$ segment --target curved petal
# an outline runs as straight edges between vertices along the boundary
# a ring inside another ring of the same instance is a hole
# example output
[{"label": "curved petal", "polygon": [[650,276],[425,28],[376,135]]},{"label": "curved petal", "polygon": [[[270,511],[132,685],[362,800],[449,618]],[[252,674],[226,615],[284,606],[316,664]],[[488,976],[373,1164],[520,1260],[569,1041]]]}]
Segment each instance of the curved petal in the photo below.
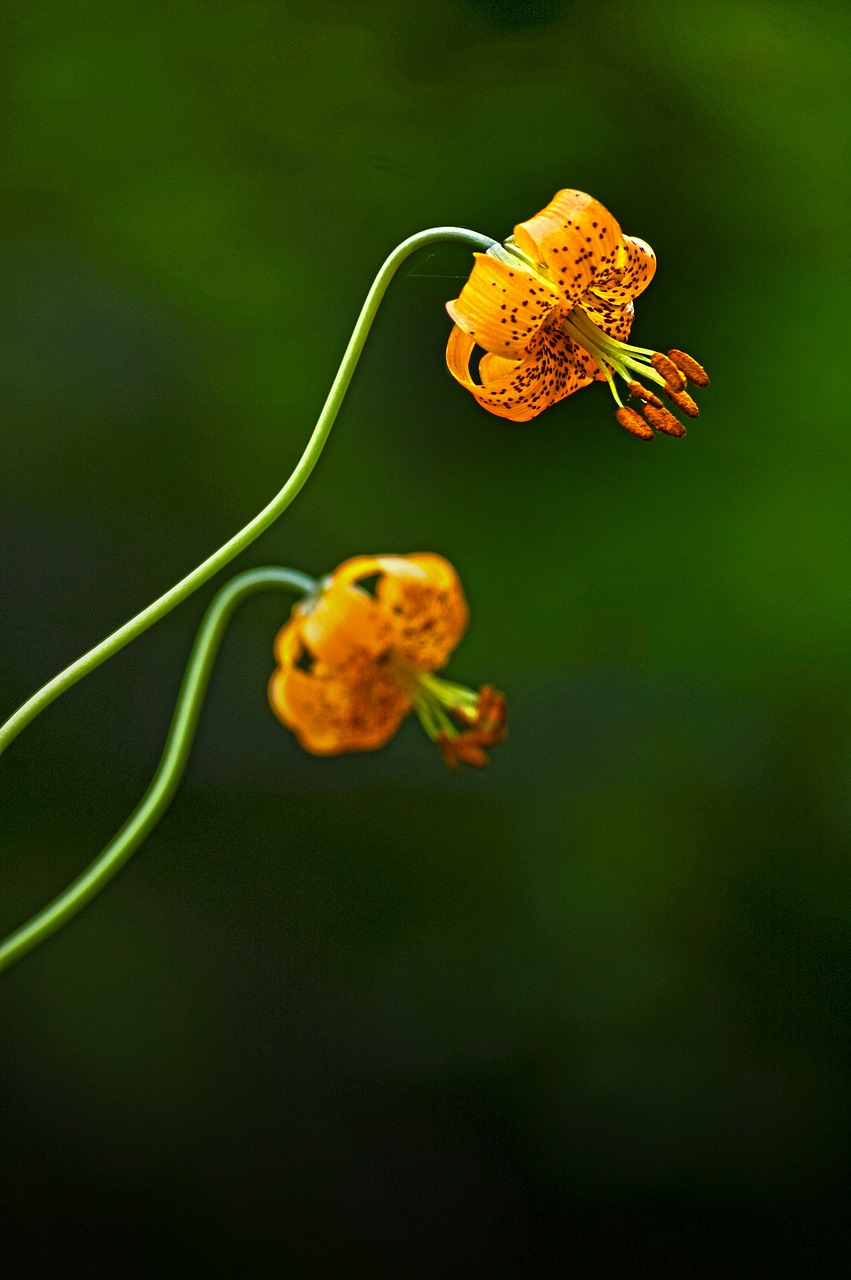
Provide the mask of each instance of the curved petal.
[{"label": "curved petal", "polygon": [[379,558],[375,556],[356,556],[348,559],[335,568],[329,578],[329,584],[349,586],[357,585],[358,581],[380,573]]},{"label": "curved petal", "polygon": [[269,699],[273,710],[282,723],[294,732],[301,745],[312,754],[329,756],[343,752],[375,749],[385,744],[395,733],[411,705],[410,699],[394,677],[390,666],[355,659],[342,669],[333,669],[318,663],[310,674],[294,667],[281,667],[274,672],[269,685]]},{"label": "curved petal", "polygon": [[463,635],[468,621],[468,609],[460,581],[453,567],[441,557],[427,552],[402,558],[378,557],[385,571],[377,586],[377,597],[388,611],[394,630],[393,653],[420,670],[434,671],[443,666]]},{"label": "curved petal", "polygon": [[639,238],[624,236],[617,263],[607,274],[597,276],[589,291],[590,299],[620,304],[630,302],[644,291],[654,276],[656,268],[656,258],[652,248]]},{"label": "curved petal", "polygon": [[625,304],[598,300],[590,291],[583,300],[581,308],[603,332],[621,342],[625,342],[629,336],[634,318],[634,307],[630,301]]},{"label": "curved petal", "polygon": [[387,651],[392,641],[392,626],[380,604],[365,592],[345,583],[335,582],[333,576],[330,585],[325,589],[309,612],[302,614],[298,620],[299,636],[311,656],[321,662],[335,667],[345,665],[354,655],[372,659]]},{"label": "curved petal", "polygon": [[446,304],[447,311],[455,323],[485,349],[507,357],[518,358],[525,352],[540,326],[560,300],[558,290],[549,282],[514,264],[510,265],[487,254],[477,253],[474,268],[458,298]]},{"label": "curved petal", "polygon": [[290,621],[279,630],[274,641],[273,650],[276,663],[280,666],[294,665],[302,655],[303,649],[300,638],[300,617],[296,614],[297,604],[293,609]]},{"label": "curved petal", "polygon": [[447,364],[452,375],[473,394],[478,403],[496,415],[518,422],[529,421],[548,407],[593,381],[597,367],[588,355],[553,323],[541,328],[537,339],[524,360],[498,365],[499,357],[482,357],[479,373],[481,383],[474,382],[469,370],[469,362],[476,342],[456,326],[451,333],[447,349]]},{"label": "curved petal", "polygon": [[517,225],[514,234],[517,245],[525,254],[543,263],[561,294],[563,303],[568,306],[575,304],[598,277],[608,273],[619,263],[623,239],[619,224],[603,205],[588,194],[572,189],[559,191],[545,208],[531,219]]}]

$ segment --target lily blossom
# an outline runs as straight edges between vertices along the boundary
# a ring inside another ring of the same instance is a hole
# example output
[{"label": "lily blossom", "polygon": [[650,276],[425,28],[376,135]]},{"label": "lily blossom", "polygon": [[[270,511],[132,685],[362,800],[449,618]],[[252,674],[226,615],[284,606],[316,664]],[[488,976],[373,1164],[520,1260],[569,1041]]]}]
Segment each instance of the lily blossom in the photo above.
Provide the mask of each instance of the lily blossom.
[{"label": "lily blossom", "polygon": [[487,685],[477,692],[437,676],[464,634],[469,614],[461,584],[453,567],[439,555],[419,555],[358,557],[345,562],[320,584],[319,592],[298,603],[274,642],[277,667],[268,686],[272,709],[308,752],[325,756],[379,748],[392,738],[405,716],[415,710],[428,736],[437,744],[448,766],[455,770],[462,761],[480,768],[488,763],[486,750],[505,738],[505,697]]},{"label": "lily blossom", "polygon": [[[512,237],[475,256],[474,270],[458,297],[446,305],[455,324],[446,347],[449,371],[490,413],[524,423],[592,381],[607,381],[616,402],[618,422],[638,438],[652,439],[654,430],[681,437],[687,429],[644,382],[654,384],[685,416],[697,417],[698,407],[686,390],[687,382],[702,388],[710,382],[702,365],[677,348],[666,354],[627,343],[634,315],[634,301],[652,280],[657,263],[652,249],[643,240],[623,234],[616,220],[598,201],[581,191],[562,189],[540,213],[516,226]],[[614,379],[621,379],[642,410],[625,405]],[[469,366],[476,346],[483,348],[476,381]]]}]

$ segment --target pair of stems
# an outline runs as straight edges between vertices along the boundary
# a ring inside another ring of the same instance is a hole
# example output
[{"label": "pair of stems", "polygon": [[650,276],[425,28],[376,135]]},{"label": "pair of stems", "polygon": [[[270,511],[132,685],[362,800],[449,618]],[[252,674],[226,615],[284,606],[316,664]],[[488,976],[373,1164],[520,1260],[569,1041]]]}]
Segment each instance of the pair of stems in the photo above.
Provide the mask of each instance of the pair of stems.
[{"label": "pair of stems", "polygon": [[[307,592],[316,585],[308,576],[282,567],[251,570],[228,582],[215,597],[202,622],[192,650],[165,747],[155,777],[140,804],[103,852],[61,895],[0,944],[0,971],[10,966],[64,924],[102,889],[142,842],[167,808],[185,769],[215,657],[232,614],[242,600],[266,587]],[[377,311],[392,278],[405,260],[417,250],[439,242],[457,242],[485,251],[497,242],[476,232],[454,226],[426,230],[404,240],[384,262],[369,291],[325,403],[302,456],[281,491],[244,528],[164,594],[43,686],[0,727],[0,753],[53,701],[179,605],[247,547],[283,513],[303,487],[318,460],[340,408]]]}]

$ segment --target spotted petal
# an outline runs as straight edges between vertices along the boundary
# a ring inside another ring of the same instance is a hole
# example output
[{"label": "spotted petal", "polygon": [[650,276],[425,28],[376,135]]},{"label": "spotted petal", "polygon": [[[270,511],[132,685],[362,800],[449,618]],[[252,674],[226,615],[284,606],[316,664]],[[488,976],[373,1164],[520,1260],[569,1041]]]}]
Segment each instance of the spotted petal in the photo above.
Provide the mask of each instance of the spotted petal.
[{"label": "spotted petal", "polygon": [[509,264],[488,254],[476,253],[473,271],[458,298],[447,303],[447,310],[455,323],[484,349],[509,358],[520,358],[532,342],[539,327],[559,301],[559,292],[552,284],[517,264]]},{"label": "spotted petal", "polygon": [[601,330],[609,336],[621,342],[625,342],[629,336],[634,318],[634,308],[631,302],[625,304],[605,301],[597,298],[593,291],[589,291],[582,303],[582,309]]},{"label": "spotted petal", "polygon": [[651,247],[636,237],[624,236],[617,262],[608,273],[598,275],[589,291],[590,299],[619,304],[628,303],[641,294],[653,278],[656,267],[656,257]]},{"label": "spotted petal", "polygon": [[539,214],[515,227],[514,235],[518,248],[528,256],[544,264],[562,296],[563,305],[569,307],[579,301],[598,276],[605,276],[620,262],[623,238],[619,224],[600,202],[583,192],[567,189],[559,192]]},{"label": "spotted petal", "polygon": [[453,376],[473,394],[478,403],[496,415],[518,422],[529,421],[548,407],[593,381],[596,367],[587,354],[580,348],[553,322],[541,327],[536,340],[523,360],[511,361],[492,355],[482,357],[479,370],[480,384],[474,381],[468,368],[476,341],[456,326],[450,335],[447,350],[447,364]]},{"label": "spotted petal", "polygon": [[393,650],[400,658],[421,670],[434,671],[443,667],[463,635],[468,621],[468,608],[458,576],[448,561],[434,554],[424,553],[399,559],[379,558],[379,563],[385,567],[385,573],[378,583],[377,596],[388,612],[394,631]]},{"label": "spotted petal", "polygon": [[421,553],[403,556],[384,555],[354,558],[341,564],[331,577],[334,586],[356,586],[361,579],[375,577],[375,600],[382,610],[390,629],[390,644],[395,655],[420,670],[435,671],[443,666],[463,635],[468,621],[468,609],[459,578],[451,564],[441,556],[431,553]]},{"label": "spotted petal", "polygon": [[348,751],[371,750],[383,746],[395,733],[411,705],[410,699],[395,678],[389,666],[355,658],[342,667],[334,668],[318,662],[309,673],[294,665],[290,645],[283,645],[283,663],[273,674],[269,687],[270,702],[276,715],[296,736],[305,749],[316,755],[333,755]]}]

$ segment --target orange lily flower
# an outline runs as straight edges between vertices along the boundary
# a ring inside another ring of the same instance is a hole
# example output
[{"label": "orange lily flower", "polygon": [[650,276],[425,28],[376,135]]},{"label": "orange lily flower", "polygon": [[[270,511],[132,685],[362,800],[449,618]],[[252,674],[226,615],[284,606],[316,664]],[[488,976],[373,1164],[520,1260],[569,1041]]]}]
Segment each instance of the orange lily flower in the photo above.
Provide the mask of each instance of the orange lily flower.
[{"label": "orange lily flower", "polygon": [[[459,297],[446,304],[455,325],[446,348],[449,371],[490,413],[523,423],[592,381],[608,381],[618,407],[616,415],[621,425],[639,438],[652,439],[654,429],[673,436],[684,436],[686,428],[638,378],[653,382],[686,416],[697,417],[698,408],[686,389],[687,379],[700,388],[709,384],[705,370],[687,354],[673,348],[666,354],[626,343],[634,317],[633,300],[649,285],[657,266],[653,250],[642,240],[623,234],[615,218],[596,200],[581,191],[562,189],[538,215],[516,226],[512,237],[475,256],[475,266]],[[614,377],[623,379],[642,412],[623,404]],[[483,348],[476,382],[469,368],[475,346]]]},{"label": "orange lily flower", "polygon": [[433,674],[444,666],[466,630],[469,612],[457,573],[445,559],[432,553],[406,556],[356,557],[345,562],[320,584],[318,593],[299,602],[275,640],[276,669],[268,686],[272,709],[308,752],[318,755],[376,749],[390,740],[409,711],[415,710],[427,734],[437,743],[449,768],[456,769],[462,761],[481,768],[489,762],[485,751],[505,738],[505,697],[487,685],[476,692]]}]

